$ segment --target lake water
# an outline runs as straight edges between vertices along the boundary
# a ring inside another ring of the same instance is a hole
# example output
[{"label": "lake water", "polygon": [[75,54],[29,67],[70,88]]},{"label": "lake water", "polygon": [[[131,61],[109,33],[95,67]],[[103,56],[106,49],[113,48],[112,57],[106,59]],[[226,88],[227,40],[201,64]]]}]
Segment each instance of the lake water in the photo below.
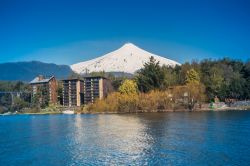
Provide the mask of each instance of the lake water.
[{"label": "lake water", "polygon": [[127,114],[119,115],[115,114],[85,115],[30,115],[0,116],[0,165],[4,166],[13,165],[47,165],[112,165],[212,165],[250,165],[250,111],[244,111],[234,112],[191,112],[161,113],[131,114]]}]

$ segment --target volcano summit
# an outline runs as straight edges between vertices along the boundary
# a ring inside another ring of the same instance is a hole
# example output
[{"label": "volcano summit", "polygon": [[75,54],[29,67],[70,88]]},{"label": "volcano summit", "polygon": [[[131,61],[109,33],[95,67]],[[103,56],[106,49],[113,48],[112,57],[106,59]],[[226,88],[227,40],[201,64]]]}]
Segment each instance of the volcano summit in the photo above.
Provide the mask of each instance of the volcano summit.
[{"label": "volcano summit", "polygon": [[144,63],[148,62],[150,57],[153,56],[156,60],[160,62],[160,65],[164,65],[171,66],[180,65],[180,63],[151,53],[144,50],[138,47],[131,43],[127,43],[120,48],[114,51],[100,57],[87,61],[71,65],[71,69],[75,72],[79,74],[83,74],[87,72],[97,72],[101,71],[110,72],[122,72],[134,74],[133,73],[142,68]]}]

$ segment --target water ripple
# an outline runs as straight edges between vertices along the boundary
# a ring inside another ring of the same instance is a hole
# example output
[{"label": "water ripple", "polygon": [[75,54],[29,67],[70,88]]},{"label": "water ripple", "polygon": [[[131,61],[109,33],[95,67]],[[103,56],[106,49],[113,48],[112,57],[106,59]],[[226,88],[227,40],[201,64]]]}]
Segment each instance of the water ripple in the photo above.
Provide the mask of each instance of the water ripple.
[{"label": "water ripple", "polygon": [[71,166],[78,165],[242,165],[250,165],[250,111],[240,112],[215,112],[193,113],[159,113],[137,114],[109,115],[66,115],[22,116],[0,117],[0,165],[67,165]]}]

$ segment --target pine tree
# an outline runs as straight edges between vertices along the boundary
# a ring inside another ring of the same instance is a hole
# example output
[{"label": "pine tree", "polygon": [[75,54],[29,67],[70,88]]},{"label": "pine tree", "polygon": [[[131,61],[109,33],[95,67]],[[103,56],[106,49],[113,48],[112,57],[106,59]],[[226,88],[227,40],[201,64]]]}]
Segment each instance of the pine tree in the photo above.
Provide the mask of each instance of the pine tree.
[{"label": "pine tree", "polygon": [[159,62],[156,62],[156,61],[152,55],[149,62],[144,64],[144,67],[139,71],[137,76],[136,79],[139,90],[143,92],[147,92],[151,90],[157,89],[161,89],[163,85],[164,81],[164,73],[160,65],[159,66]]}]

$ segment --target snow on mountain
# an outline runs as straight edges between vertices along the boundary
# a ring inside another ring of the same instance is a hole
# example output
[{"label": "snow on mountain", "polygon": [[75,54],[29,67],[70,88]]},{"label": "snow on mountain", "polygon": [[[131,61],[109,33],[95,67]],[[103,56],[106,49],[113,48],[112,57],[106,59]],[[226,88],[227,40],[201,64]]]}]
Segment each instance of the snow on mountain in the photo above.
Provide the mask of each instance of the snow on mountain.
[{"label": "snow on mountain", "polygon": [[71,69],[77,73],[82,74],[86,73],[86,71],[91,72],[105,71],[106,72],[117,72],[134,73],[138,70],[142,68],[144,63],[148,62],[150,57],[153,56],[156,60],[160,62],[160,65],[164,65],[171,66],[180,65],[180,63],[151,53],[144,50],[138,47],[131,43],[127,43],[120,48],[114,51],[100,57],[87,61],[71,65]]}]

